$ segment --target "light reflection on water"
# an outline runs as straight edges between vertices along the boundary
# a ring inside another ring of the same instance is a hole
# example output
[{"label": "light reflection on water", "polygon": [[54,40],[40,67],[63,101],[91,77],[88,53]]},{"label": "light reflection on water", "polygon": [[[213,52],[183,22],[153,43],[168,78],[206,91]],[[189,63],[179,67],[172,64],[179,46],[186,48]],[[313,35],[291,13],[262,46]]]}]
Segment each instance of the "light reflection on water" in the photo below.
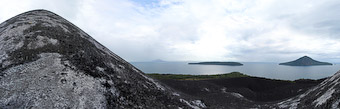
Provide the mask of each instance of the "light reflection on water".
[{"label": "light reflection on water", "polygon": [[131,62],[134,66],[146,73],[152,73],[175,74],[191,74],[195,75],[206,74],[216,74],[229,73],[235,71],[237,71],[248,75],[275,79],[292,80],[304,78],[307,79],[318,79],[331,76],[336,73],[340,69],[340,65],[336,64],[331,66],[288,66],[278,65],[278,63],[257,63],[245,62],[243,66],[234,66],[212,65],[188,65],[187,62]]}]

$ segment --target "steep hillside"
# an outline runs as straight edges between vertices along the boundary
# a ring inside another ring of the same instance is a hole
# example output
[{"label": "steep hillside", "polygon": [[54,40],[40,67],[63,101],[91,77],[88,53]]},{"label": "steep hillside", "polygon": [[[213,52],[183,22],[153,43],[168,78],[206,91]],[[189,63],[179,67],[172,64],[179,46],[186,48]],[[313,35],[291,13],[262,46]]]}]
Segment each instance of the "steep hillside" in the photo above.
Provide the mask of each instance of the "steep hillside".
[{"label": "steep hillside", "polygon": [[97,42],[87,34],[71,23],[59,16],[49,11],[43,10],[33,10],[16,16],[0,24],[0,108],[43,108],[47,109],[52,108],[160,108],[201,108],[206,106],[199,100],[188,100],[173,92],[169,89],[160,85],[152,79],[147,77],[139,70]]},{"label": "steep hillside", "polygon": [[[42,108],[46,109],[55,108],[70,108],[74,109],[83,108],[95,108],[99,109],[106,108],[129,108],[161,109],[168,108],[174,109],[189,108],[251,108],[339,108],[340,96],[340,71],[320,84],[300,95],[283,101],[275,102],[255,102],[246,98],[248,96],[232,92],[228,89],[222,89],[216,85],[225,86],[233,85],[234,80],[227,83],[216,80],[209,82],[205,82],[211,80],[202,80],[202,83],[190,83],[186,85],[196,84],[208,86],[205,88],[196,88],[200,90],[190,89],[196,92],[208,91],[209,92],[223,92],[222,94],[210,93],[211,94],[198,93],[212,101],[204,101],[199,98],[192,95],[174,91],[162,83],[155,81],[96,41],[91,37],[76,26],[59,16],[49,11],[43,10],[33,10],[16,16],[0,24],[0,109],[25,108]],[[214,101],[227,104],[225,105],[214,104]],[[184,86],[183,91],[187,90],[191,87]]]},{"label": "steep hillside", "polygon": [[336,74],[329,78],[325,80],[321,83],[313,88],[304,93],[300,95],[281,102],[276,105],[280,108],[291,108],[296,109],[294,108],[314,109],[331,109],[340,108],[340,71],[336,73]]}]

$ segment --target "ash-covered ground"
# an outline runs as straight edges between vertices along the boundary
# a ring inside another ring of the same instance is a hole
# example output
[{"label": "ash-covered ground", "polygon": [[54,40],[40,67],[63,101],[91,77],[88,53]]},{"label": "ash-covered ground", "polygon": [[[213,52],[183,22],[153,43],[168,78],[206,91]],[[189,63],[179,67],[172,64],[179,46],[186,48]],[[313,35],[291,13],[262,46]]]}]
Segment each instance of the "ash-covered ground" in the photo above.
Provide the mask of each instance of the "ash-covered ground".
[{"label": "ash-covered ground", "polygon": [[130,64],[100,44],[87,34],[71,23],[59,16],[49,11],[43,10],[33,10],[16,16],[0,24],[0,108],[203,108],[206,106],[200,100],[186,98],[176,95],[169,89],[160,85]]},{"label": "ash-covered ground", "polygon": [[[166,85],[162,84],[147,76],[142,72],[118,56],[96,41],[83,31],[71,23],[56,14],[46,10],[33,10],[18,15],[0,24],[0,108],[71,108],[75,109],[82,108],[132,108],[159,109],[168,108],[172,109],[191,108],[197,109],[200,108],[339,108],[340,97],[339,72],[319,84],[310,84],[305,87],[295,86],[294,92],[286,95],[274,92],[280,89],[280,88],[267,92],[263,89],[274,89],[266,80],[250,79],[245,81],[241,80],[227,80],[201,81],[196,83],[176,81],[163,81]],[[286,83],[274,82],[278,86],[284,91]],[[263,82],[264,85],[259,87],[254,81]],[[237,88],[231,90],[232,85],[241,86],[240,90]],[[251,90],[243,90],[242,88],[246,87]],[[254,86],[253,89],[246,85]],[[276,102],[267,102],[272,100]]]}]

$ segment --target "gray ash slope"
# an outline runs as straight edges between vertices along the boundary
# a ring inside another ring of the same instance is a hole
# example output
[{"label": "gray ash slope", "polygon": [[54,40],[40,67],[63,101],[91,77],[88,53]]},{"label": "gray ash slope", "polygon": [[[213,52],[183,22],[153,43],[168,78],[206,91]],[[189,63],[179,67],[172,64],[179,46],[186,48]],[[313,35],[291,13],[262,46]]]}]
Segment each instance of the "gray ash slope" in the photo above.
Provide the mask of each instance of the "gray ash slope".
[{"label": "gray ash slope", "polygon": [[278,103],[276,105],[277,108],[284,108],[297,109],[295,108],[302,109],[339,109],[340,107],[340,72],[339,70],[336,74],[325,80],[323,82],[316,86],[310,89],[304,93],[300,95]]},{"label": "gray ash slope", "polygon": [[161,85],[146,76],[139,70],[97,42],[87,34],[71,23],[59,16],[49,11],[43,10],[33,10],[16,16],[0,24],[0,108],[180,108],[201,108],[206,106],[199,100],[186,100],[168,88]]},{"label": "gray ash slope", "polygon": [[[145,74],[97,42],[84,32],[71,23],[59,16],[51,12],[44,10],[34,10],[16,16],[0,24],[0,108],[177,108],[203,108],[207,106],[202,101],[185,97],[186,95],[173,91],[169,88],[165,87],[144,75]],[[230,104],[234,104],[222,108],[329,108],[339,108],[340,96],[340,71],[315,87],[300,95],[283,101],[267,103],[259,103],[253,102],[242,97],[236,97],[231,94],[226,94],[230,100],[225,100]]]}]

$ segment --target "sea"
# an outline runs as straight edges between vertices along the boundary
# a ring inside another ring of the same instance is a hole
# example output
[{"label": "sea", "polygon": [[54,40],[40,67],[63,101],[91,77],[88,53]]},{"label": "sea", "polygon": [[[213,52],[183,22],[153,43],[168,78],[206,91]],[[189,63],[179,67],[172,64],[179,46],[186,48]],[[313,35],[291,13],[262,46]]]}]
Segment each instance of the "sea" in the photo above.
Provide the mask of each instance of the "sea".
[{"label": "sea", "polygon": [[287,80],[306,79],[319,79],[331,76],[335,74],[336,72],[340,70],[340,64],[329,65],[323,66],[290,66],[278,65],[279,63],[254,62],[242,62],[243,66],[236,66],[214,65],[189,65],[188,62],[131,62],[134,66],[146,73],[174,74],[181,74],[202,75],[221,74],[233,72],[240,72],[252,76],[268,78],[273,79]]}]

